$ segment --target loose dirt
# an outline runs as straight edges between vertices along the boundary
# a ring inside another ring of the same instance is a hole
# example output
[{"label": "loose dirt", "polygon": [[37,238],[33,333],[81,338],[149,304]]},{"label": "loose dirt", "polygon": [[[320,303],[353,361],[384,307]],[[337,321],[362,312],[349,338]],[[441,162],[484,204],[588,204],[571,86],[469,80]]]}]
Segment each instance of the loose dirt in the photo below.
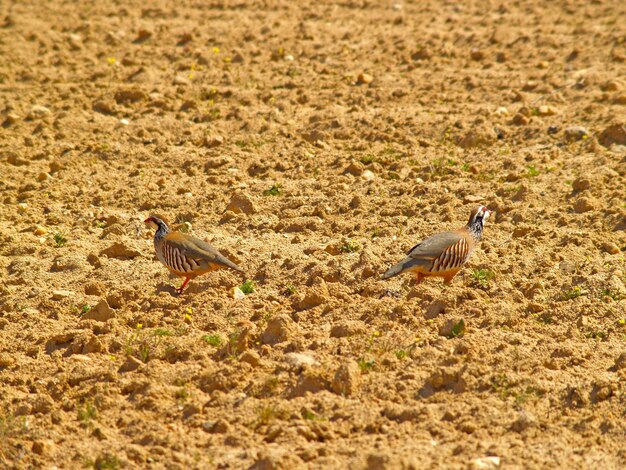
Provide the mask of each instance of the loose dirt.
[{"label": "loose dirt", "polygon": [[[0,402],[0,466],[10,468],[477,468],[622,468],[626,467],[626,30],[624,1],[484,2],[257,1],[49,2],[27,0],[0,4]],[[380,275],[423,237],[464,225],[471,209],[482,203],[497,212],[486,224],[483,243],[450,287],[434,279],[415,287],[411,275],[380,281]],[[247,277],[225,270],[195,279],[181,296],[155,256],[150,232],[142,222],[152,212],[207,240],[247,270]],[[253,292],[235,299],[234,288],[248,280]]]}]

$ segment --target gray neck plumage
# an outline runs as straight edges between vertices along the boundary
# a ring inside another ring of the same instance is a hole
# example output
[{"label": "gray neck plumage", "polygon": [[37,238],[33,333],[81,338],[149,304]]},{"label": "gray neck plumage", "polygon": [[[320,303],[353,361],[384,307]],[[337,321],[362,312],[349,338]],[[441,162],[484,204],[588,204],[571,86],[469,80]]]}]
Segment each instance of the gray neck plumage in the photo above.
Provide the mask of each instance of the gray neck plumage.
[{"label": "gray neck plumage", "polygon": [[157,221],[159,222],[156,222],[158,227],[154,237],[155,242],[158,241],[162,240],[170,231],[169,227],[163,222],[161,221]]},{"label": "gray neck plumage", "polygon": [[468,224],[467,228],[470,233],[474,238],[476,241],[480,241],[482,237],[483,229],[483,220],[481,219],[477,219],[472,222],[473,223]]}]

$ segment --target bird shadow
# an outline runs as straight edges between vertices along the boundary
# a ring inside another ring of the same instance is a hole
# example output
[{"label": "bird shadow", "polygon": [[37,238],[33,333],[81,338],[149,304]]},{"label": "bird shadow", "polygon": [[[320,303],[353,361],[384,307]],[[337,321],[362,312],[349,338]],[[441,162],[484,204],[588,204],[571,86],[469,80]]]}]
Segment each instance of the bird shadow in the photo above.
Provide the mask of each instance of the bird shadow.
[{"label": "bird shadow", "polygon": [[179,297],[181,294],[178,293],[173,285],[164,283],[160,283],[162,284],[157,285],[156,290],[157,293],[161,293],[164,292],[168,293],[173,297]]}]

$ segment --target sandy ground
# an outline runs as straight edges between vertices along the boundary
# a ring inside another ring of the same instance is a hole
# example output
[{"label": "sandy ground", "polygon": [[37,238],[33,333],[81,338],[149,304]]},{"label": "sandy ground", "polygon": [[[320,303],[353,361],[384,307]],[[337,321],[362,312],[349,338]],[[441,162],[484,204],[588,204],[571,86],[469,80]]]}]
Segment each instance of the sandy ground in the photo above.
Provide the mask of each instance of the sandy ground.
[{"label": "sandy ground", "polygon": [[[626,35],[626,3],[619,1],[490,2],[290,1],[65,2],[0,2],[0,421],[0,466],[4,468],[210,468],[231,469],[355,468],[624,468],[626,464]],[[482,244],[449,288],[434,279],[417,286],[410,275],[382,281],[379,276],[417,242],[435,232],[460,227],[479,203],[497,211],[486,225]],[[154,211],[214,245],[248,271],[246,276],[225,270],[195,279],[181,296],[154,254],[151,231],[141,221]],[[250,280],[255,289],[240,300],[232,290]]]}]

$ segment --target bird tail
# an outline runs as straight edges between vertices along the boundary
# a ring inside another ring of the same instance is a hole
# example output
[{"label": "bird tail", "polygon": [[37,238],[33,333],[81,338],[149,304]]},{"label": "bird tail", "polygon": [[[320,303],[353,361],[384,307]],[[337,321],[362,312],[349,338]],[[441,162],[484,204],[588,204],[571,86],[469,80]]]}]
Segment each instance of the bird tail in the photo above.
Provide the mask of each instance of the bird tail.
[{"label": "bird tail", "polygon": [[393,266],[389,269],[382,275],[382,279],[388,279],[409,270],[418,270],[425,267],[428,262],[428,260],[417,258],[407,257],[399,263]]},{"label": "bird tail", "polygon": [[404,262],[400,262],[389,269],[382,275],[382,279],[388,279],[397,275],[401,273],[404,269]]}]

